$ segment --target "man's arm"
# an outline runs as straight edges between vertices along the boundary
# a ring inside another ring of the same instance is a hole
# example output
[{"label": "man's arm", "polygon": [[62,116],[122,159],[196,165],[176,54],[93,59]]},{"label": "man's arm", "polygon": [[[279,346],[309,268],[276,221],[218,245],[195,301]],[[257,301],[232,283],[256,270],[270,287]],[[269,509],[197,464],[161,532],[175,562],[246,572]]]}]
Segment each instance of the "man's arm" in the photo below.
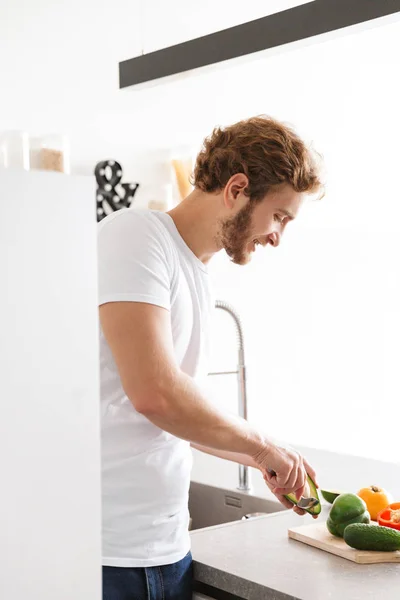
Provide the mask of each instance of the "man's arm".
[{"label": "man's arm", "polygon": [[[176,436],[202,446],[249,456],[263,470],[276,494],[296,492],[301,495],[307,477],[302,458],[296,452],[278,447],[271,443],[256,429],[243,419],[226,414],[214,407],[198,388],[192,378],[181,371],[175,359],[169,311],[154,305],[132,302],[112,302],[100,306],[100,318],[103,331],[115,359],[124,389],[136,410],[162,429]],[[268,475],[269,468],[275,472],[276,476]]]},{"label": "man's arm", "polygon": [[204,453],[226,460],[240,464],[246,466],[255,468],[260,470],[260,466],[256,463],[254,459],[247,455],[234,452],[225,451],[221,450],[217,450],[204,446],[198,445],[200,444],[191,443],[191,447]]}]

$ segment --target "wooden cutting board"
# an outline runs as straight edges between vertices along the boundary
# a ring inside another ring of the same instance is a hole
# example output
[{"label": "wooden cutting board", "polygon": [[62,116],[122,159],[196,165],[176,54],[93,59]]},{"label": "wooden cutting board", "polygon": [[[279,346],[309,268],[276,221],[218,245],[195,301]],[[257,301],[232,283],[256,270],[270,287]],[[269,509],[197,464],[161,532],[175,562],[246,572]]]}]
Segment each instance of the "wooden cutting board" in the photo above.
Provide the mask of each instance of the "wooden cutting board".
[{"label": "wooden cutting board", "polygon": [[400,551],[394,552],[384,552],[362,551],[353,549],[348,546],[343,539],[334,537],[328,532],[325,522],[322,522],[288,529],[289,538],[302,542],[306,544],[360,564],[387,563],[400,563]]}]

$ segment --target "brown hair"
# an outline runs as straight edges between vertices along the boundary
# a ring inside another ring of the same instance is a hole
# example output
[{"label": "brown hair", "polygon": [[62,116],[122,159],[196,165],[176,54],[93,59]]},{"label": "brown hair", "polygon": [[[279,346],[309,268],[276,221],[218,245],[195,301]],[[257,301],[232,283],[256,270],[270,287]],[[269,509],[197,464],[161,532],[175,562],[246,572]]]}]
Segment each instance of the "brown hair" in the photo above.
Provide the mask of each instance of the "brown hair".
[{"label": "brown hair", "polygon": [[291,128],[268,116],[260,116],[244,120],[225,128],[215,128],[211,136],[205,139],[202,149],[197,157],[192,180],[195,187],[205,192],[211,193],[223,189],[231,177],[237,173],[243,173],[248,177],[249,183],[245,193],[254,201],[262,200],[273,187],[283,183],[289,183],[296,192],[318,193],[321,198],[323,194],[323,187],[320,177],[317,157]]}]

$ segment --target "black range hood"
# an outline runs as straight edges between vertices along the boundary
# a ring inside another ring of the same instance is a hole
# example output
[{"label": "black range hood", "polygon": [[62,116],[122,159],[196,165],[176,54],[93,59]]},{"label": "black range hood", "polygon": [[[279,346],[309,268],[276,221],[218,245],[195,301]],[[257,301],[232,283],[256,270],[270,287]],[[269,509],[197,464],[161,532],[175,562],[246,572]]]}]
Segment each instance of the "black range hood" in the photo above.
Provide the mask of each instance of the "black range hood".
[{"label": "black range hood", "polygon": [[252,21],[211,34],[124,61],[119,63],[119,85],[120,89],[129,87],[205,66],[240,57],[365,22],[392,14],[400,12],[400,0],[315,0],[308,3]]}]

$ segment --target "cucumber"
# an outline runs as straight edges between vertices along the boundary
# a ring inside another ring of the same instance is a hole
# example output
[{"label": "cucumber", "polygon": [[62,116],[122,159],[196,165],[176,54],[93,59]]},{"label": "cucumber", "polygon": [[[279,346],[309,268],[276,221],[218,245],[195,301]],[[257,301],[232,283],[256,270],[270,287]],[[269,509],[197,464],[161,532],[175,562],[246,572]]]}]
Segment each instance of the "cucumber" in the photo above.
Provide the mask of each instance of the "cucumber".
[{"label": "cucumber", "polygon": [[344,541],[351,547],[359,550],[391,552],[400,550],[400,532],[393,529],[381,526],[363,524],[359,523],[348,525],[344,531]]}]

